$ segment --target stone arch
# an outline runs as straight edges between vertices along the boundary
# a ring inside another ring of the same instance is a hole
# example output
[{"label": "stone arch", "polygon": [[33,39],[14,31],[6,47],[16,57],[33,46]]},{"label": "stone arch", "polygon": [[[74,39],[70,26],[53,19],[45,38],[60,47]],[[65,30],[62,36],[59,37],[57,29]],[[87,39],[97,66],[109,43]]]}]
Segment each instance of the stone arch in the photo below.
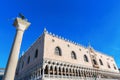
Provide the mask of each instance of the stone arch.
[{"label": "stone arch", "polygon": [[53,74],[53,66],[50,66],[50,74]]},{"label": "stone arch", "polygon": [[55,65],[54,70],[54,75],[57,75],[57,67]]},{"label": "stone arch", "polygon": [[103,65],[103,63],[101,59],[99,59],[100,65]]},{"label": "stone arch", "polygon": [[87,55],[84,55],[84,60],[85,62],[89,62]]},{"label": "stone arch", "polygon": [[61,75],[61,67],[59,67],[59,71],[58,69],[59,72],[59,75]]},{"label": "stone arch", "polygon": [[69,73],[68,68],[66,68],[66,74],[68,77]]},{"label": "stone arch", "polygon": [[94,65],[97,65],[97,61],[94,59],[92,60]]},{"label": "stone arch", "polygon": [[47,66],[46,64],[45,70],[45,74],[48,74],[49,68],[48,64]]},{"label": "stone arch", "polygon": [[63,70],[61,71],[63,71],[63,75],[65,75],[65,68],[63,66]]},{"label": "stone arch", "polygon": [[57,46],[55,49],[55,54],[61,56],[62,56],[62,52],[60,48],[60,47]]},{"label": "stone arch", "polygon": [[70,73],[70,76],[72,76],[72,69],[69,69]]},{"label": "stone arch", "polygon": [[76,53],[73,51],[71,53],[71,58],[73,59],[77,59]]}]

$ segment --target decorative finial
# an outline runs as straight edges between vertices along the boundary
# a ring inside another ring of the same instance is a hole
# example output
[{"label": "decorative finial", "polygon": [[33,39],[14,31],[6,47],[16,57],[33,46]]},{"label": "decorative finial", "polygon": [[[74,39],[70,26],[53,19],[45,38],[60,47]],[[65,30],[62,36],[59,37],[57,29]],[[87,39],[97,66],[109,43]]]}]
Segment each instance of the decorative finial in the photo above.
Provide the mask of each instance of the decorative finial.
[{"label": "decorative finial", "polygon": [[44,30],[45,33],[47,31],[45,27]]},{"label": "decorative finial", "polygon": [[88,44],[88,48],[91,48],[91,45],[89,41]]},{"label": "decorative finial", "polygon": [[47,29],[44,27],[44,33],[48,33]]}]

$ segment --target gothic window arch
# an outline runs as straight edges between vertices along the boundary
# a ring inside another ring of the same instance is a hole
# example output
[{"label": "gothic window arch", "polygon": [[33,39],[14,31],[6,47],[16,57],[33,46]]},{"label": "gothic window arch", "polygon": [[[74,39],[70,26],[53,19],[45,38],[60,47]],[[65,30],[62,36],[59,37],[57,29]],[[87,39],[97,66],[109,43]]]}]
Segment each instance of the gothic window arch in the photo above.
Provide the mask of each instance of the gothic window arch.
[{"label": "gothic window arch", "polygon": [[97,61],[94,59],[93,60],[93,64],[96,65],[97,65]]},{"label": "gothic window arch", "polygon": [[36,48],[35,55],[34,57],[37,58],[38,56],[38,48],[37,50]]},{"label": "gothic window arch", "polygon": [[62,53],[60,48],[58,47],[56,47],[55,50],[55,54],[61,56],[62,56]]},{"label": "gothic window arch", "polygon": [[108,68],[110,68],[110,64],[108,62],[107,64]]},{"label": "gothic window arch", "polygon": [[76,54],[73,50],[71,53],[71,58],[73,59],[77,59]]},{"label": "gothic window arch", "polygon": [[100,65],[103,65],[103,63],[101,59],[99,59]]},{"label": "gothic window arch", "polygon": [[30,57],[29,55],[27,62],[29,65],[30,61]]},{"label": "gothic window arch", "polygon": [[88,59],[87,55],[84,55],[84,60],[85,62],[89,62]]},{"label": "gothic window arch", "polygon": [[116,70],[116,66],[113,64],[114,69]]}]

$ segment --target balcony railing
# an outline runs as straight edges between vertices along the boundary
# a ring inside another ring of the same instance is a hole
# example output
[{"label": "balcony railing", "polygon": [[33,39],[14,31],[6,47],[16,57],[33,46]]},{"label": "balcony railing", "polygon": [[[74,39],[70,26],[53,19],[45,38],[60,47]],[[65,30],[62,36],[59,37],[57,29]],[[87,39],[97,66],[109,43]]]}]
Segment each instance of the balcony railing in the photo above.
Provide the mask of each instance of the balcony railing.
[{"label": "balcony railing", "polygon": [[55,80],[59,79],[57,80],[120,80],[118,79],[112,79],[108,78],[110,79],[105,78],[101,78],[91,77],[93,78],[89,77],[81,77],[75,76],[71,76],[57,75],[51,75],[45,74],[44,79],[49,79],[53,80],[51,79]]}]

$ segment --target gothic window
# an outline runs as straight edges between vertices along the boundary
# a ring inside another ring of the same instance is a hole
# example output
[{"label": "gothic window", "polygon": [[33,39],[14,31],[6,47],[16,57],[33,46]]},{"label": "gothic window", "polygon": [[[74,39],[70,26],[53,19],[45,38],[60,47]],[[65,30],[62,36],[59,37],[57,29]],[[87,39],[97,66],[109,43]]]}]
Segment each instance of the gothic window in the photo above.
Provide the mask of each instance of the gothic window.
[{"label": "gothic window", "polygon": [[93,64],[96,65],[97,65],[97,63],[95,59],[93,59]]},{"label": "gothic window", "polygon": [[114,69],[116,70],[116,66],[113,64]]},{"label": "gothic window", "polygon": [[103,63],[101,59],[99,59],[100,65],[103,65]]},{"label": "gothic window", "polygon": [[29,55],[27,62],[29,65],[30,61],[30,57]]},{"label": "gothic window", "polygon": [[35,58],[39,57],[38,56],[38,49],[36,49],[35,54]]},{"label": "gothic window", "polygon": [[85,54],[84,56],[84,61],[87,62],[88,62],[88,58]]},{"label": "gothic window", "polygon": [[108,62],[107,65],[109,69],[110,67],[109,63]]},{"label": "gothic window", "polygon": [[61,56],[62,56],[61,51],[62,50],[58,47],[56,47],[55,50],[55,54]]},{"label": "gothic window", "polygon": [[71,54],[71,58],[73,59],[77,59],[76,55],[74,51],[72,51]]}]

